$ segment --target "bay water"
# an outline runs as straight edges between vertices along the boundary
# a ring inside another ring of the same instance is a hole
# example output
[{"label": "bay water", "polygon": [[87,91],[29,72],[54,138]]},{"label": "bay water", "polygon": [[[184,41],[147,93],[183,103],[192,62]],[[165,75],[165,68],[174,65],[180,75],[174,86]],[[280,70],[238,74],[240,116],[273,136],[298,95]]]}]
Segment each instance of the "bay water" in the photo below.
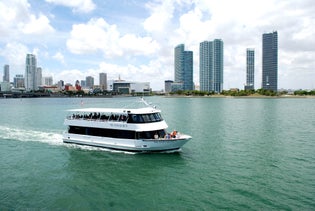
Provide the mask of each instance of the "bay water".
[{"label": "bay water", "polygon": [[147,100],[162,110],[162,115],[168,124],[170,131],[174,129],[194,137],[179,152],[167,153],[153,153],[149,154],[120,152],[93,147],[64,144],[62,140],[62,132],[67,128],[62,124],[68,109],[87,107],[120,107],[135,103],[139,98],[134,97],[116,98],[45,98],[23,99],[0,99],[0,210],[157,210],[315,210],[315,98],[184,98],[146,97]]}]

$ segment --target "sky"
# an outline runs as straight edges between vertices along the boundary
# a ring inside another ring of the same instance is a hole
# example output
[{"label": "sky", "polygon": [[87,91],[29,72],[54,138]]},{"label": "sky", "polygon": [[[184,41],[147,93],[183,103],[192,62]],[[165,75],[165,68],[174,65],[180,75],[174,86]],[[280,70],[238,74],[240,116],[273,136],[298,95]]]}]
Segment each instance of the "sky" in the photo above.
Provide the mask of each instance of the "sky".
[{"label": "sky", "polygon": [[120,78],[128,81],[149,82],[153,90],[164,90],[164,80],[174,80],[174,48],[179,44],[185,44],[185,50],[193,51],[194,67],[194,84],[199,86],[199,43],[207,40],[222,39],[224,43],[224,89],[237,88],[243,89],[246,81],[246,48],[255,48],[255,89],[261,88],[262,66],[262,34],[278,31],[278,88],[291,89],[315,89],[315,5],[313,0],[266,0],[262,1],[244,0],[66,0],[1,0],[0,8],[0,82],[3,75],[3,66],[9,63],[11,82],[16,74],[24,74],[26,53],[34,53],[37,58],[37,63],[43,70],[43,76],[52,76],[55,83],[61,80],[74,84],[76,80],[85,80],[85,76],[93,76],[95,84],[99,84],[99,72],[106,72],[108,80],[114,80]]}]

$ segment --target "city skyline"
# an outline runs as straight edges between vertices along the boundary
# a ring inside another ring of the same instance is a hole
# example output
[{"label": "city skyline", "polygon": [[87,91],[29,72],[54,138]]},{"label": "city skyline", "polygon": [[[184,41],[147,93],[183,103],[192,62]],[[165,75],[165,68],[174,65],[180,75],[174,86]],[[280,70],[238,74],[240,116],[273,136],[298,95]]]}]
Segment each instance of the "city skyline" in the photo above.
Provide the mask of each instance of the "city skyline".
[{"label": "city skyline", "polygon": [[[297,2],[268,0],[261,2],[255,2],[243,0],[233,2],[224,0],[219,2],[202,0],[194,1],[181,0],[177,1],[126,1],[118,3],[114,1],[84,0],[74,3],[51,0],[40,1],[32,0],[13,1],[5,0],[0,3],[0,28],[1,32],[0,43],[0,65],[10,64],[10,82],[16,74],[24,73],[25,55],[30,52],[38,57],[38,65],[42,67],[43,76],[52,76],[55,81],[63,80],[72,84],[74,75],[79,80],[91,75],[99,82],[99,72],[106,72],[109,80],[116,79],[119,75],[126,80],[141,81],[150,81],[153,90],[164,89],[164,80],[173,79],[174,53],[173,48],[179,43],[185,43],[186,48],[194,52],[194,57],[199,58],[199,43],[205,40],[211,40],[218,38],[224,40],[224,89],[235,88],[243,88],[246,76],[246,48],[254,48],[256,57],[255,68],[255,88],[260,88],[262,83],[262,47],[261,34],[275,30],[279,32],[278,88],[297,89],[314,89],[315,67],[315,32],[312,28],[315,22],[315,7],[312,1],[302,0]],[[199,85],[199,60],[194,59],[194,84]],[[1,70],[0,77],[4,78]]]}]

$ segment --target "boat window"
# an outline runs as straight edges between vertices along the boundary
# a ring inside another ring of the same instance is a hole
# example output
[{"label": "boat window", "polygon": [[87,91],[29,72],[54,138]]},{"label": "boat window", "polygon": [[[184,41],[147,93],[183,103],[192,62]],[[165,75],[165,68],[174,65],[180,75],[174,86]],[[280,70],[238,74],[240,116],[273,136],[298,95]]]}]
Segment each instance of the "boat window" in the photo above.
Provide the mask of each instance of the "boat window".
[{"label": "boat window", "polygon": [[158,138],[164,138],[166,134],[165,130],[157,130],[155,131],[149,131],[137,132],[137,134],[136,134],[138,139],[155,139],[155,136],[158,135]]},{"label": "boat window", "polygon": [[135,131],[123,130],[110,129],[96,128],[86,127],[70,126],[68,132],[70,133],[83,135],[98,136],[104,137],[119,138],[131,139],[135,139],[136,136]]},{"label": "boat window", "polygon": [[128,123],[146,123],[162,121],[163,120],[160,114],[158,113],[153,113],[151,114],[129,114],[128,119]]}]

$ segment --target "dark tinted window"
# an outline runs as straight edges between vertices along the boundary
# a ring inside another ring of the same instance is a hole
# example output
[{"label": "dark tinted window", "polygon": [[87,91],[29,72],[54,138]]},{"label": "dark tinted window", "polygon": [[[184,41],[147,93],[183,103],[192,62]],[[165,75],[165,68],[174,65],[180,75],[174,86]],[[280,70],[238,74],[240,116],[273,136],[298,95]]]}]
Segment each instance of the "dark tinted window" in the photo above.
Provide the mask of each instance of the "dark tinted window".
[{"label": "dark tinted window", "polygon": [[162,121],[163,120],[160,114],[158,113],[154,113],[150,114],[129,114],[128,123],[146,123]]},{"label": "dark tinted window", "polygon": [[98,128],[80,127],[74,126],[70,126],[68,131],[71,133],[85,135],[96,136],[109,137],[114,138],[118,138],[135,139],[135,131],[122,130],[106,129]]}]

